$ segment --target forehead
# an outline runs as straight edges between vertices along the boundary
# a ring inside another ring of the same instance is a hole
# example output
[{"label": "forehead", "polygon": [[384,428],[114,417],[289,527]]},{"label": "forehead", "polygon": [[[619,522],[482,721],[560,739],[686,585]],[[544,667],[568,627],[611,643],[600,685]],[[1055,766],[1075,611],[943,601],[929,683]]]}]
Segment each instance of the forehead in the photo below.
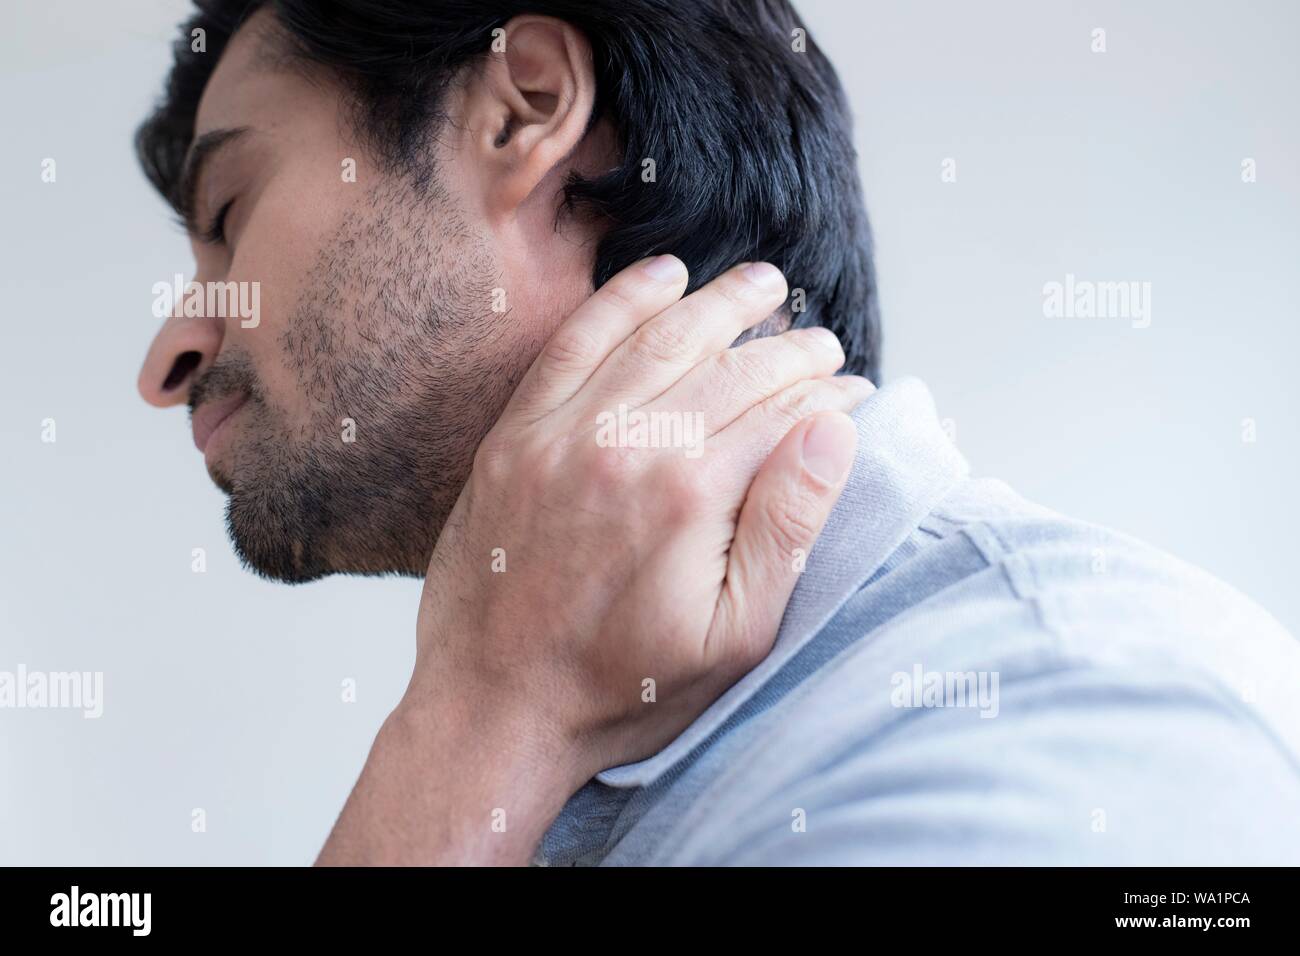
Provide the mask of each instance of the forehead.
[{"label": "forehead", "polygon": [[285,124],[295,117],[308,118],[317,113],[334,111],[337,107],[337,93],[323,77],[311,76],[285,54],[286,42],[272,12],[263,8],[240,27],[228,43],[204,89],[195,118],[194,138],[212,130],[245,126],[268,131]]}]

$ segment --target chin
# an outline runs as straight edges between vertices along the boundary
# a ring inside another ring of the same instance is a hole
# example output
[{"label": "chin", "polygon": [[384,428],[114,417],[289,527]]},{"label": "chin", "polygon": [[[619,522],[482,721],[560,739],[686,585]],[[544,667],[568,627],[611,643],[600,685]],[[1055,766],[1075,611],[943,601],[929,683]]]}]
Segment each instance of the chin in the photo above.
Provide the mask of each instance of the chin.
[{"label": "chin", "polygon": [[[237,491],[231,493],[227,509],[227,528],[237,556],[246,569],[267,580],[290,584],[302,584],[334,575],[423,577],[428,567],[428,556],[403,560],[398,555],[350,550],[309,531],[313,521],[277,521],[263,509],[248,509]],[[376,534],[365,536],[371,540],[384,537]]]},{"label": "chin", "polygon": [[[227,530],[238,558],[246,569],[265,579],[285,583],[304,583],[325,577],[336,572],[323,559],[318,550],[304,541],[303,529],[288,527],[276,511],[258,506],[228,481],[223,489],[228,495],[226,514]],[[220,488],[223,483],[214,476]]]},{"label": "chin", "polygon": [[231,479],[224,471],[217,467],[208,468],[209,477],[218,489],[228,496],[232,495],[234,485]]}]

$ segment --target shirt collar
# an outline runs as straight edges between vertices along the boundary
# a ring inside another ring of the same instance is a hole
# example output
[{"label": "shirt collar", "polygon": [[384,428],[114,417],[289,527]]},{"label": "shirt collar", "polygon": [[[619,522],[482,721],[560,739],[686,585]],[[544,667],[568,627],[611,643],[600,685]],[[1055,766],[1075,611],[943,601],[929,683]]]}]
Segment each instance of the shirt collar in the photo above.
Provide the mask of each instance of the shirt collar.
[{"label": "shirt collar", "polygon": [[839,608],[875,573],[952,488],[968,474],[969,466],[941,428],[930,391],[916,378],[902,378],[872,393],[852,414],[858,433],[855,463],[846,486],[806,562],[805,569],[792,594],[771,652],[658,754],[644,760],[604,770],[595,779],[609,786],[623,788],[648,786],[686,756],[715,731],[828,623]]}]

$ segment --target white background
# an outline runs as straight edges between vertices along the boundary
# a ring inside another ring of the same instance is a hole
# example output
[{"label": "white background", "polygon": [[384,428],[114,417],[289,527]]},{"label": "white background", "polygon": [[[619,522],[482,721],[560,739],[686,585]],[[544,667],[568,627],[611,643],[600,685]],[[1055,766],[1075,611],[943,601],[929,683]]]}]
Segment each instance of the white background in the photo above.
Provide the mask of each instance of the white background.
[{"label": "white background", "polygon": [[[816,0],[799,4],[814,36],[837,65],[855,110],[862,177],[876,233],[886,337],[885,378],[914,373],[926,379],[978,473],[998,475],[1041,504],[1131,532],[1218,574],[1300,631],[1291,546],[1300,512],[1293,486],[1300,452],[1295,283],[1300,255],[1300,71],[1292,48],[1300,23],[1295,3],[995,3]],[[180,0],[6,4],[0,34],[0,300],[5,306],[0,365],[0,669],[104,671],[106,712],[97,722],[68,711],[0,710],[0,864],[307,863],[314,857],[360,767],[373,734],[404,686],[411,662],[418,581],[337,579],[297,588],[262,583],[239,568],[224,534],[222,497],[207,480],[181,408],[159,414],[137,398],[133,382],[154,326],[151,286],[191,267],[187,245],[135,166],[129,138],[162,85],[174,29],[188,9]],[[1042,286],[1069,273],[1090,280],[1151,282],[1152,324],[1043,318]],[[191,573],[192,548],[207,549],[208,573]],[[43,158],[57,159],[57,183],[40,182]],[[358,703],[339,702],[343,679],[357,681]],[[1107,53],[1089,52],[1094,27],[1106,29]],[[1257,160],[1258,183],[1241,183],[1244,157]],[[940,182],[941,161],[956,159],[957,183]],[[57,420],[57,443],[40,442],[44,418]],[[191,832],[192,809],[207,811],[207,833]],[[1258,441],[1242,443],[1244,418],[1256,421]]]}]

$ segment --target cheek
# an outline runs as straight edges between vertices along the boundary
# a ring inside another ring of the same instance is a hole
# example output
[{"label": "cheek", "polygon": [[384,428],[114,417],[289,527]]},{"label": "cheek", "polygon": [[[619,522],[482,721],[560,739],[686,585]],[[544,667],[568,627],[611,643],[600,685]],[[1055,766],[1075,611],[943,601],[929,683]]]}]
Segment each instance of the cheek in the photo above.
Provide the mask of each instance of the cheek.
[{"label": "cheek", "polygon": [[[248,284],[248,295],[257,305],[257,325],[248,328],[241,321],[227,324],[228,342],[252,360],[270,414],[291,421],[306,421],[312,408],[303,387],[303,370],[315,357],[301,332],[295,333],[292,327],[303,322],[303,304],[312,300],[322,281],[319,253],[332,227],[319,203],[303,202],[269,189],[264,191],[246,222],[242,224],[226,279]],[[330,323],[335,317],[320,315],[317,320]]]},{"label": "cheek", "polygon": [[312,285],[319,283],[318,264],[320,251],[337,228],[342,211],[330,208],[314,198],[309,188],[288,189],[281,185],[273,184],[261,192],[253,209],[237,237],[235,253],[231,263],[231,278],[260,283],[262,306],[271,328],[282,327],[294,304],[303,299]]}]

